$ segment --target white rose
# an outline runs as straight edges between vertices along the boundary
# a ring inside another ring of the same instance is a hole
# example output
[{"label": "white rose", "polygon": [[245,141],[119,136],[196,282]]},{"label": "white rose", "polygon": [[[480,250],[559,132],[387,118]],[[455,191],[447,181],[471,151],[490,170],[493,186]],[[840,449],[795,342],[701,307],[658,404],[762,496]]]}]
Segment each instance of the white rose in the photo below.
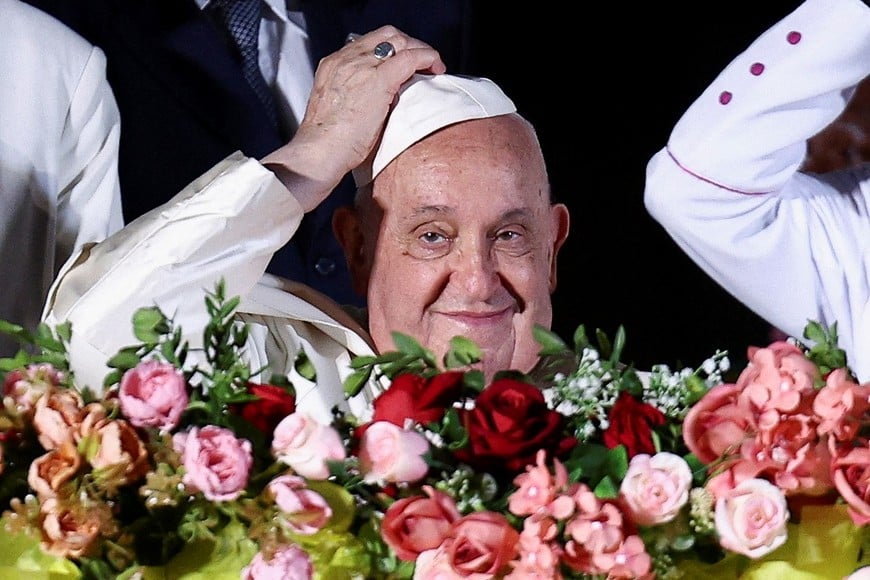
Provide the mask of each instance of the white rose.
[{"label": "white rose", "polygon": [[720,545],[726,549],[756,559],[766,555],[781,546],[787,539],[787,525],[789,514],[786,499],[781,489],[765,480],[755,478],[743,481],[734,488],[723,493],[717,498],[715,512],[715,525],[720,538]]}]

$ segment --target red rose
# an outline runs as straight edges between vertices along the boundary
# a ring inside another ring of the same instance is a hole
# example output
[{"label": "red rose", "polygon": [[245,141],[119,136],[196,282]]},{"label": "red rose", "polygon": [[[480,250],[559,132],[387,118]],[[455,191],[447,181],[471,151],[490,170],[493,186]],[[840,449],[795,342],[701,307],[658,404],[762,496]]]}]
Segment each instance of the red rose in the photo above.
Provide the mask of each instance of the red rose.
[{"label": "red rose", "polygon": [[428,379],[412,374],[403,374],[394,378],[389,388],[373,402],[374,412],[372,422],[387,421],[403,428],[407,418],[423,426],[441,420],[445,412],[457,399],[462,389],[464,373],[455,371],[438,374]]},{"label": "red rose", "polygon": [[492,383],[479,394],[473,409],[462,412],[463,423],[468,432],[469,445],[455,452],[460,460],[485,469],[505,469],[511,472],[518,472],[534,462],[537,451],[543,449],[552,457],[558,457],[571,450],[576,443],[576,438],[566,434],[563,415],[548,408],[541,390],[534,386],[512,379],[500,379]]},{"label": "red rose", "polygon": [[611,449],[621,444],[626,447],[629,458],[642,453],[653,455],[656,451],[652,438],[652,427],[665,425],[666,418],[659,410],[649,404],[640,402],[627,392],[622,391],[611,409],[609,416],[609,426],[603,435],[604,444]]},{"label": "red rose", "polygon": [[296,402],[294,393],[288,388],[274,385],[249,383],[248,388],[249,393],[258,397],[258,399],[236,406],[234,412],[251,423],[270,439],[275,428],[282,419],[296,411]]}]

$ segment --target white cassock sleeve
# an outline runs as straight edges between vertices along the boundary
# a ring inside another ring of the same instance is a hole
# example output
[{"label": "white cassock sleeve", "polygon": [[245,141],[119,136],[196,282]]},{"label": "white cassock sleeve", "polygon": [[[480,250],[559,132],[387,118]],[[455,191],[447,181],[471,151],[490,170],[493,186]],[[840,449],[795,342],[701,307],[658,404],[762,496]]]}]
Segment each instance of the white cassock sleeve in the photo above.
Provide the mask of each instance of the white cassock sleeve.
[{"label": "white cassock sleeve", "polygon": [[273,252],[289,240],[303,216],[302,208],[272,173],[254,160],[236,154],[224,160],[165,204],[142,216],[99,244],[87,246],[65,264],[51,288],[42,319],[51,326],[69,320],[73,334],[70,355],[78,381],[98,391],[107,372],[106,361],[122,347],[138,343],[132,332],[132,316],[138,308],[156,305],[182,326],[192,346],[202,345],[201,333],[208,319],[204,303],[206,292],[213,291],[218,280],[224,277],[228,296],[246,296],[260,279]]},{"label": "white cassock sleeve", "polygon": [[764,33],[728,65],[679,120],[666,145],[648,163],[644,201],[649,212],[703,270],[744,304],[775,326],[799,338],[809,319],[829,325],[837,321],[841,346],[847,350],[851,366],[862,379],[870,381],[870,165],[820,176],[797,172],[806,154],[806,141],[841,114],[856,87],[870,72],[870,9],[859,0],[808,0]]}]

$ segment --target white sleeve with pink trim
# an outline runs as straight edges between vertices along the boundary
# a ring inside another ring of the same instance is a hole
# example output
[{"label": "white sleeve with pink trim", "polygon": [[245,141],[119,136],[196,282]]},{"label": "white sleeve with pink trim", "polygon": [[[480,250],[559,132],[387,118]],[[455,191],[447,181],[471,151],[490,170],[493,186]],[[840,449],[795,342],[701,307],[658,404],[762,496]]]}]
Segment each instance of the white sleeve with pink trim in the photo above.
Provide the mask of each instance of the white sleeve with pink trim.
[{"label": "white sleeve with pink trim", "polygon": [[808,319],[838,324],[841,345],[847,350],[852,367],[863,380],[870,380],[870,166],[821,176],[797,172],[806,152],[806,140],[830,123],[843,110],[858,83],[870,73],[870,9],[859,0],[808,0],[764,33],[729,64],[676,124],[666,148],[658,152],[648,163],[644,201],[649,212],[705,272],[760,316],[791,335],[800,336]]}]

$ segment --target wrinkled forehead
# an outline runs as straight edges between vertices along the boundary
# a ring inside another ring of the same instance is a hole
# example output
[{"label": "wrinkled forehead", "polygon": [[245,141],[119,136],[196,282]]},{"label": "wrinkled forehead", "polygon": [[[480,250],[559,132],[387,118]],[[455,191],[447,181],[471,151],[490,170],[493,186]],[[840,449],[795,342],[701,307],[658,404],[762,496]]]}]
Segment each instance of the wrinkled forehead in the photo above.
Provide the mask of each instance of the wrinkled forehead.
[{"label": "wrinkled forehead", "polygon": [[417,74],[404,84],[388,117],[379,145],[367,161],[352,172],[358,188],[370,183],[388,164],[405,150],[425,137],[445,127],[468,120],[486,118],[516,112],[516,106],[495,83],[486,78],[444,74],[436,75],[425,75]]}]

